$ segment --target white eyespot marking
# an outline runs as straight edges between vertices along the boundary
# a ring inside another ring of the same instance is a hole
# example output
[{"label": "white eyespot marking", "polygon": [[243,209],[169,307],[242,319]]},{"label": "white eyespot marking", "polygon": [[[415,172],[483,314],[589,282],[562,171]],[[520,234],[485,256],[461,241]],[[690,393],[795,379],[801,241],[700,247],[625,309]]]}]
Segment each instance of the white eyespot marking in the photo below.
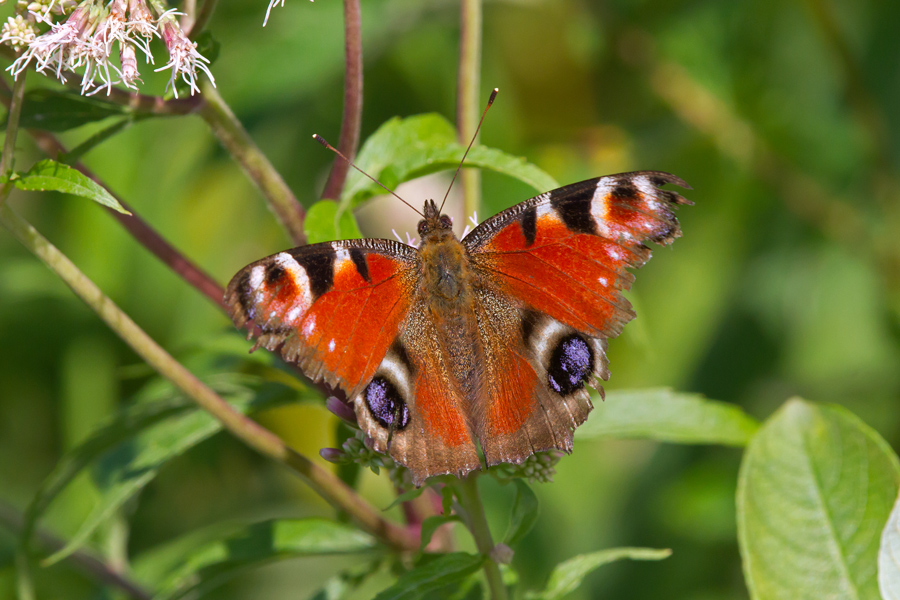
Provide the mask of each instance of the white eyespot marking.
[{"label": "white eyespot marking", "polygon": [[410,398],[411,388],[410,375],[407,368],[393,352],[389,352],[383,359],[376,372],[386,374],[391,381],[396,385],[401,397],[405,399]]},{"label": "white eyespot marking", "polygon": [[287,275],[289,275],[299,293],[296,297],[292,298],[290,304],[280,308],[285,311],[289,319],[285,322],[293,327],[297,325],[296,320],[308,311],[312,303],[312,295],[310,281],[307,273],[304,267],[299,264],[290,254],[283,252],[276,255],[273,260],[278,265],[284,269]]},{"label": "white eyespot marking", "polygon": [[599,233],[604,237],[608,237],[609,233],[608,218],[609,209],[608,204],[608,197],[613,188],[612,181],[608,178],[602,178],[598,183],[591,201],[591,214],[594,220]]},{"label": "white eyespot marking", "polygon": [[272,310],[269,314],[269,318],[270,320],[274,318],[276,315],[276,311]]},{"label": "white eyespot marking", "polygon": [[635,185],[642,194],[648,198],[654,198],[658,196],[659,190],[651,181],[648,176],[640,176],[633,179]]},{"label": "white eyespot marking", "polygon": [[604,277],[599,277],[598,280],[600,284],[604,286],[608,286],[608,280]]},{"label": "white eyespot marking", "polygon": [[[540,220],[543,216],[554,214],[553,206],[549,204],[540,204],[536,206],[536,220]],[[541,196],[546,196],[549,194],[544,194]]]},{"label": "white eyespot marking", "polygon": [[618,248],[614,247],[610,247],[607,252],[608,256],[613,259],[619,261],[617,260],[622,260],[624,256],[622,252]]},{"label": "white eyespot marking", "polygon": [[264,280],[265,274],[265,267],[262,265],[258,265],[251,270],[249,280],[250,288],[255,291],[261,286]]},{"label": "white eyespot marking", "polygon": [[336,258],[334,266],[335,271],[340,270],[340,263],[351,260],[348,250],[336,242],[332,244],[332,246],[336,253]]},{"label": "white eyespot marking", "polygon": [[303,324],[302,331],[303,335],[307,337],[311,336],[316,330],[315,315],[313,314],[306,318]]},{"label": "white eyespot marking", "polygon": [[329,352],[333,352],[335,348],[335,340],[333,339],[331,339],[328,346]]}]

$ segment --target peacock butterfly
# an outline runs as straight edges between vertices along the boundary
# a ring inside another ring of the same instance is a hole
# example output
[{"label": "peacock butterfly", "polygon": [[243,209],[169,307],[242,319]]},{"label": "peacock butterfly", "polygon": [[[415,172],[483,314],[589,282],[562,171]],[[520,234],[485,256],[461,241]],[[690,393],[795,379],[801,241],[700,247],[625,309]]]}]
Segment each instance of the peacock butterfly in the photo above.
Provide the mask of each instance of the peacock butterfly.
[{"label": "peacock butterfly", "polygon": [[625,269],[643,266],[651,253],[645,242],[668,244],[682,234],[673,209],[690,202],[674,191],[659,189],[666,183],[690,189],[680,178],[663,172],[643,171],[596,178],[546,192],[493,216],[459,240],[433,200],[425,201],[418,248],[386,239],[343,240],[294,248],[251,263],[233,276],[224,299],[238,328],[255,324],[260,344],[298,365],[313,380],[341,387],[351,399],[362,430],[374,440],[374,448],[408,467],[417,487],[430,476],[449,473],[461,476],[482,467],[476,444],[480,445],[487,466],[506,462],[519,463],[536,452],[552,449],[571,451],[574,429],[586,420],[592,406],[585,384],[604,392],[598,381],[608,379],[607,344],[635,314],[621,292],[630,288],[634,276]]}]

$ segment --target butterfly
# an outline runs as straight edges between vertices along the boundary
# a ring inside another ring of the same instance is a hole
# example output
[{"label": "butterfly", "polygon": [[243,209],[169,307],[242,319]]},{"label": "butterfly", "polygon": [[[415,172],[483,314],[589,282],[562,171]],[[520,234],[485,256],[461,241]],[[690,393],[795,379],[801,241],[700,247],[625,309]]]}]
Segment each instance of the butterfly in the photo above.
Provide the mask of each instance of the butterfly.
[{"label": "butterfly", "polygon": [[255,326],[259,345],[280,352],[286,361],[297,364],[310,378],[345,390],[364,433],[374,440],[374,448],[408,467],[416,487],[433,475],[454,474],[460,477],[483,466],[479,450],[487,467],[501,463],[520,463],[536,452],[555,449],[571,452],[574,429],[585,421],[592,407],[587,385],[604,392],[598,380],[608,380],[607,344],[635,314],[622,292],[629,289],[635,276],[627,269],[641,267],[651,256],[647,242],[667,245],[682,234],[673,209],[690,202],[662,185],[671,184],[690,189],[682,179],[664,172],[642,171],[595,178],[543,193],[491,217],[459,241],[452,230],[452,221],[431,199],[425,202],[418,247],[383,239],[355,239],[314,244],[283,251],[252,263],[234,275],[224,297],[237,328]]}]

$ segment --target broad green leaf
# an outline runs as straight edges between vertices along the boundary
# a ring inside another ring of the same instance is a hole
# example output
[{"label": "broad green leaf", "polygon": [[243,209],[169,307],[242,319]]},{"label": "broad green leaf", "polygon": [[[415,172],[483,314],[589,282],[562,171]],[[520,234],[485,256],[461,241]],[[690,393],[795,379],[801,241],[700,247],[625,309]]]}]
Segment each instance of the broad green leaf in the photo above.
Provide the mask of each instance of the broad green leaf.
[{"label": "broad green leaf", "polygon": [[669,442],[696,444],[719,444],[735,446],[745,446],[758,428],[758,423],[736,406],[721,402],[708,400],[697,394],[679,393],[665,388],[655,389],[608,392],[604,401],[595,403],[595,408],[587,422],[575,432],[576,439],[583,440],[599,438],[643,438]]},{"label": "broad green leaf", "polygon": [[121,213],[130,215],[108,191],[104,188],[74,168],[52,160],[46,159],[37,163],[28,171],[14,181],[17,188],[28,191],[57,191],[87,198]]},{"label": "broad green leaf", "polygon": [[[162,400],[139,402],[125,408],[106,425],[95,432],[84,442],[62,458],[34,498],[28,510],[29,523],[36,523],[53,499],[86,467],[90,467],[101,498],[66,546],[46,560],[52,564],[66,557],[85,544],[92,533],[129,499],[139,492],[153,479],[164,464],[221,430],[221,424],[205,411],[201,411],[182,397],[173,394]],[[210,381],[210,386],[244,414],[284,403],[296,395],[288,388],[247,376],[229,375]]]},{"label": "broad green leaf", "polygon": [[[68,91],[44,89],[35,89],[27,92],[24,98],[19,127],[55,132],[62,132],[92,122],[115,116],[122,116],[130,111],[125,107]],[[5,129],[7,120],[3,118],[0,130]]]},{"label": "broad green leaf", "polygon": [[622,559],[639,560],[663,560],[672,554],[670,549],[659,549],[624,547],[614,548],[577,556],[558,564],[550,575],[547,585],[543,591],[539,593],[530,592],[525,596],[530,600],[558,600],[575,591],[581,584],[584,578],[599,567]]},{"label": "broad green leaf", "polygon": [[182,559],[179,567],[165,578],[156,597],[160,600],[173,600],[190,594],[195,597],[205,593],[246,569],[279,560],[315,555],[352,554],[368,552],[378,547],[377,541],[371,536],[351,526],[320,518],[271,520],[248,525],[220,539],[211,541],[195,549]]},{"label": "broad green leaf", "polygon": [[460,516],[449,514],[444,515],[436,515],[426,518],[422,523],[420,533],[420,539],[419,552],[423,552],[431,540],[436,529],[443,525],[448,523],[461,521]]},{"label": "broad green leaf", "polygon": [[791,399],[767,421],[749,445],[742,463],[737,493],[738,532],[745,576],[752,599],[878,598],[877,566],[879,540],[900,486],[900,469],[896,455],[877,433],[843,408],[818,406],[799,399]]},{"label": "broad green leaf", "polygon": [[[357,165],[390,189],[395,189],[400,183],[428,174],[457,167],[465,151],[465,147],[457,143],[455,129],[445,118],[436,114],[424,114],[401,119],[397,117],[386,122],[364,143],[356,161]],[[489,169],[516,178],[542,192],[558,187],[557,182],[544,171],[521,158],[512,156],[496,149],[475,145],[466,158],[466,166]],[[358,172],[350,171],[340,204],[345,207],[353,207],[372,196],[384,193],[382,188]],[[422,203],[424,199],[406,199],[414,205]]]},{"label": "broad green leaf", "polygon": [[879,589],[884,600],[900,600],[900,498],[898,498],[882,533],[878,562],[878,571]]},{"label": "broad green leaf", "polygon": [[337,202],[330,200],[321,200],[308,209],[304,224],[304,229],[307,237],[308,243],[312,244],[321,242],[345,239],[357,239],[362,237],[354,216],[350,210],[344,210]]},{"label": "broad green leaf", "polygon": [[429,593],[449,585],[461,583],[471,574],[478,570],[485,560],[483,556],[464,553],[451,553],[440,556],[421,566],[416,567],[402,575],[395,584],[378,594],[374,600],[413,600],[419,598],[428,598]]},{"label": "broad green leaf", "polygon": [[509,527],[503,541],[506,545],[513,547],[532,529],[539,516],[539,505],[537,497],[527,483],[520,479],[515,479],[516,493],[511,514]]}]

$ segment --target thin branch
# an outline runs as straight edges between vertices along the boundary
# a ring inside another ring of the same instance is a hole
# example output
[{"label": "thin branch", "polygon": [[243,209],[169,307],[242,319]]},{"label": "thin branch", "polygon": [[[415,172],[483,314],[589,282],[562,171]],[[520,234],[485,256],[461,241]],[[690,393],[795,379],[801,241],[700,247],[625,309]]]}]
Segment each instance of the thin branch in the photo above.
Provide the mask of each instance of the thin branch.
[{"label": "thin branch", "polygon": [[[481,60],[482,46],[482,0],[462,0],[461,5],[460,40],[460,54],[457,81],[457,116],[458,142],[464,146],[469,144],[476,132],[480,106]],[[464,214],[469,215],[475,213],[480,206],[480,172],[475,169],[465,169],[461,175],[464,198]]]},{"label": "thin branch", "polygon": [[[105,183],[89,169],[79,162],[71,165],[109,191],[131,215],[127,215],[108,208],[107,213],[117,220],[137,241],[151,252],[185,281],[200,292],[223,310],[227,309],[224,303],[224,288],[216,282],[213,278],[175,248],[135,212],[131,206],[112,192]],[[28,130],[44,153],[53,158],[66,153],[66,149],[56,137],[46,131]]]},{"label": "thin branch", "polygon": [[[8,176],[13,169],[14,163],[15,148],[22,105],[23,105],[25,82],[25,74],[15,82],[8,106],[9,110],[5,139],[2,154],[0,157],[0,177]],[[9,182],[5,185],[8,186]]]},{"label": "thin branch", "polygon": [[463,511],[463,518],[474,538],[478,551],[486,557],[484,568],[492,600],[506,600],[508,595],[498,565],[491,556],[494,545],[479,494],[477,484],[477,472],[452,484],[455,489]]},{"label": "thin branch", "polygon": [[288,466],[319,494],[336,508],[347,513],[366,531],[398,550],[414,550],[419,539],[404,528],[383,518],[379,511],[329,471],[317,465],[285,444],[279,437],[237,411],[171,356],[151,338],[66,257],[31,225],[7,206],[1,206],[0,221],[16,238],[39,258],[52,270],[124,341],[147,363],[202,408],[214,416],[233,435],[258,452]]},{"label": "thin branch", "polygon": [[[135,582],[129,579],[127,575],[109,565],[92,552],[84,549],[78,549],[64,560],[101,584],[115,586],[137,600],[149,600],[153,599],[153,594]],[[0,524],[4,525],[14,533],[19,534],[24,526],[24,519],[22,513],[4,501],[0,500]],[[38,529],[34,533],[41,546],[49,553],[53,553],[61,549],[66,545],[65,541],[45,531]]]},{"label": "thin branch", "polygon": [[194,20],[192,27],[190,28],[188,37],[194,41],[198,35],[203,32],[209,20],[212,16],[218,3],[217,0],[204,0],[202,5]]},{"label": "thin branch", "polygon": [[344,0],[345,44],[345,66],[344,101],[341,130],[338,148],[348,161],[336,156],[322,195],[323,198],[338,200],[343,189],[350,166],[348,160],[353,161],[359,143],[363,100],[363,77],[361,23],[361,13],[359,0]]},{"label": "thin branch", "polygon": [[247,132],[213,86],[205,78],[201,86],[204,101],[199,113],[225,148],[239,164],[262,193],[271,209],[296,245],[304,244],[306,240],[303,225],[305,217],[305,210],[276,170],[252,140]]}]

